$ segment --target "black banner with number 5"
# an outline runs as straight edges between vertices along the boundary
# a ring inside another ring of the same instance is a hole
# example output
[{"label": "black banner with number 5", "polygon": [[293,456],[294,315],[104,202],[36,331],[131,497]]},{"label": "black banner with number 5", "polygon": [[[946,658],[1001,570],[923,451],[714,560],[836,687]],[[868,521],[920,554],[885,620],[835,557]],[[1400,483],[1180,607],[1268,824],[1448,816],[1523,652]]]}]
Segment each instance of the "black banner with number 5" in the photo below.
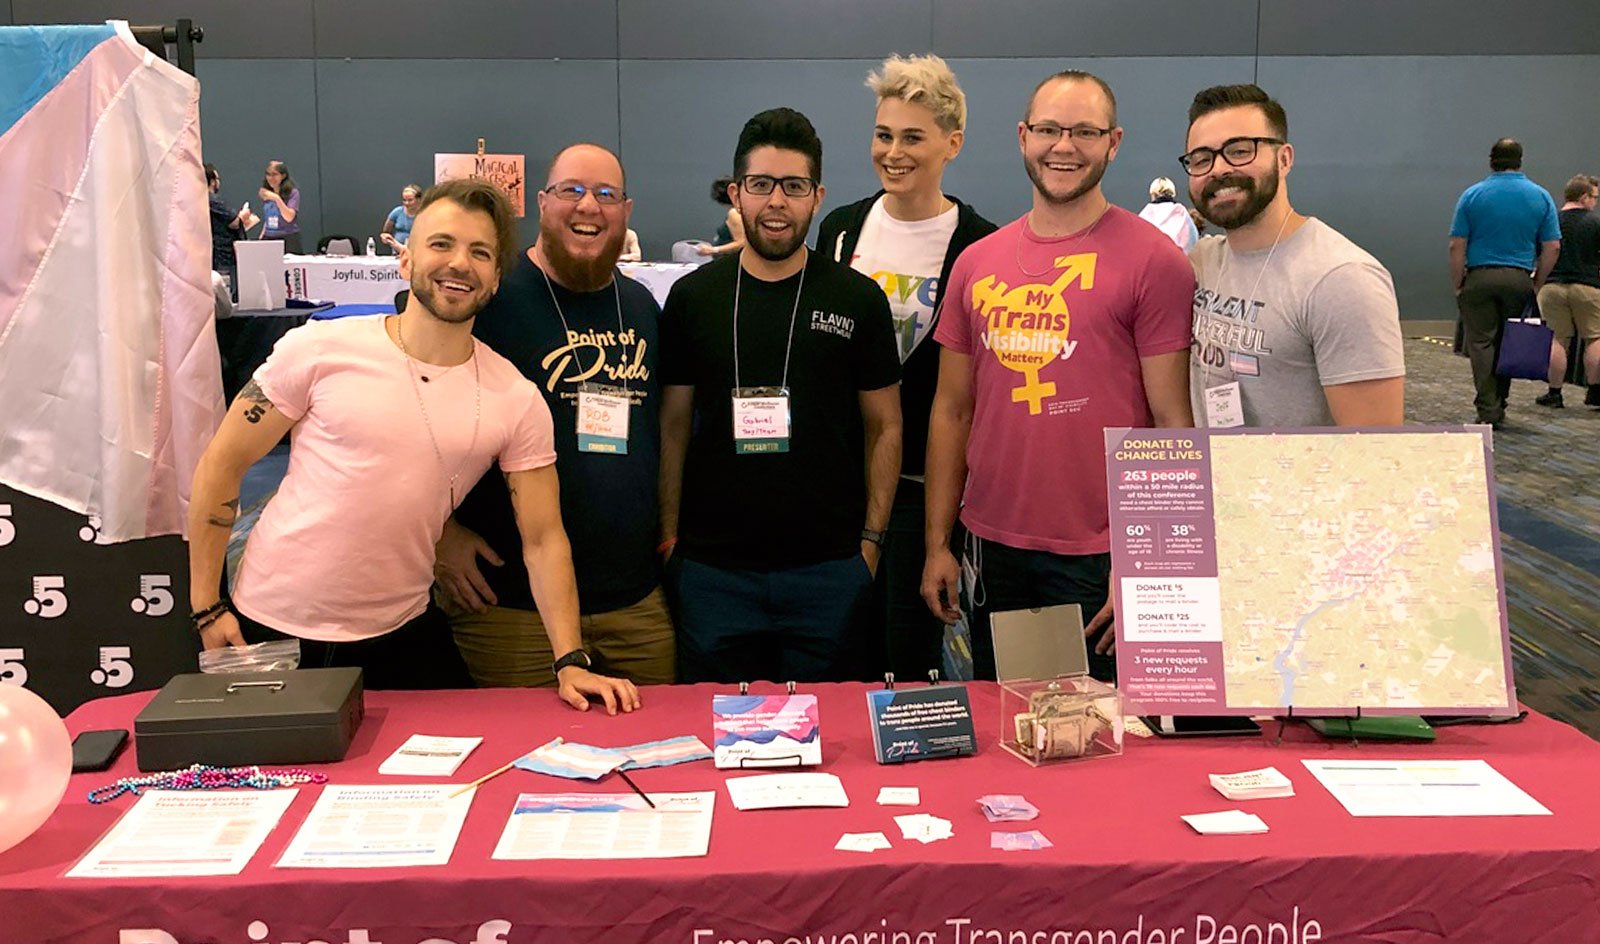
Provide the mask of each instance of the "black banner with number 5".
[{"label": "black banner with number 5", "polygon": [[43,697],[62,713],[96,697],[161,687],[174,673],[195,671],[198,639],[189,626],[186,548],[180,537],[170,536],[116,544],[99,543],[98,521],[0,486],[0,684],[22,684]]}]

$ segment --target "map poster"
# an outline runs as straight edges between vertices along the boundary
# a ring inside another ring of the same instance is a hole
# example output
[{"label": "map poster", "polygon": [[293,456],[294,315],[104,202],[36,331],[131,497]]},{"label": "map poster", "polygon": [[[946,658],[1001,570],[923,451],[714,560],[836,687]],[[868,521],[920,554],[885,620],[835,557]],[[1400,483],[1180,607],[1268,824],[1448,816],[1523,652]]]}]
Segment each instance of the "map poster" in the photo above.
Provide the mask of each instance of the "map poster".
[{"label": "map poster", "polygon": [[1515,705],[1488,433],[1482,430],[1409,428],[1377,431],[1107,430],[1108,487],[1120,691],[1132,710],[1155,715],[1256,714],[1292,710],[1298,714],[1483,714],[1508,711]]}]

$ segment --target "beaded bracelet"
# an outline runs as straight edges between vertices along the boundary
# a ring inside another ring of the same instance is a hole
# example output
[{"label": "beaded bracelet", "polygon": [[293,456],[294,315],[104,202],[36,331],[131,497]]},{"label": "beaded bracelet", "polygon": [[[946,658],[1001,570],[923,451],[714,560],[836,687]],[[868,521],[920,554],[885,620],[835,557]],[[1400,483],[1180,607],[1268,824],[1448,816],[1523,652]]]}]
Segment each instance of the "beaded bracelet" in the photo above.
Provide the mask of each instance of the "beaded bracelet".
[{"label": "beaded bracelet", "polygon": [[186,769],[154,773],[138,777],[127,777],[88,792],[87,799],[92,804],[107,803],[126,793],[137,796],[144,790],[153,789],[186,790],[237,788],[271,789],[305,783],[327,783],[327,775],[298,768],[267,770],[257,766],[227,768],[196,764]]},{"label": "beaded bracelet", "polygon": [[225,613],[231,611],[230,602],[226,599],[220,599],[211,605],[203,609],[191,613],[190,618],[197,630],[202,630],[218,619]]}]

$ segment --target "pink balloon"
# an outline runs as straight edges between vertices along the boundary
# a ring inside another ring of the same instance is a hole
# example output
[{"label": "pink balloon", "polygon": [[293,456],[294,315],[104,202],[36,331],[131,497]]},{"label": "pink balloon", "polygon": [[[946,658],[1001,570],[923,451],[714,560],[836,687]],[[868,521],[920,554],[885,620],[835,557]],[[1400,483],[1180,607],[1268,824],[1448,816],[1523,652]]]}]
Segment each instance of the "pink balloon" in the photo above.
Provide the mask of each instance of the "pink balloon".
[{"label": "pink balloon", "polygon": [[39,828],[53,813],[65,791],[71,772],[71,745],[66,726],[53,708],[39,696],[18,685],[0,684],[0,853],[23,841]]}]

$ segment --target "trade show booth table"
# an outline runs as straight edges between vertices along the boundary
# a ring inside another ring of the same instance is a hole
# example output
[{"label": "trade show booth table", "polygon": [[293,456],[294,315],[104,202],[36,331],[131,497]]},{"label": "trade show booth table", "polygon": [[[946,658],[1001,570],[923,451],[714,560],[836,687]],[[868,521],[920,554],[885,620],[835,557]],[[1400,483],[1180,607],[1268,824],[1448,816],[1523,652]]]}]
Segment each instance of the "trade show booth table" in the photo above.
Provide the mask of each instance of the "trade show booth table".
[{"label": "trade show booth table", "polygon": [[[36,834],[0,856],[0,917],[7,942],[434,944],[478,942],[828,942],[832,944],[1223,944],[1577,942],[1600,940],[1600,746],[1567,726],[1532,713],[1522,724],[1443,728],[1434,744],[1328,743],[1293,725],[1279,743],[1268,735],[1218,740],[1128,740],[1123,755],[1033,769],[1001,749],[998,686],[969,685],[981,747],[978,756],[893,766],[875,764],[863,684],[802,686],[820,698],[823,771],[838,775],[850,798],[848,808],[739,812],[722,783],[741,772],[715,769],[710,761],[634,771],[631,778],[646,792],[716,790],[709,856],[660,860],[498,861],[490,856],[519,793],[628,793],[615,775],[593,784],[513,770],[479,787],[449,865],[434,868],[288,869],[273,867],[323,787],[306,784],[241,876],[105,880],[64,875],[134,801],[89,805],[87,791],[136,772],[132,749],[109,772],[75,775],[59,810]],[[608,747],[692,734],[711,744],[710,701],[727,686],[646,687],[642,711],[618,716],[571,710],[548,689],[366,694],[367,716],[345,761],[316,767],[333,785],[408,782],[378,775],[377,766],[412,734],[485,737],[452,779],[466,783],[553,738]],[[1548,816],[1463,818],[1353,818],[1308,774],[1301,759],[1484,759],[1553,812]],[[1215,793],[1206,775],[1275,766],[1295,782],[1296,797],[1236,803]],[[1178,816],[1239,807],[1260,816],[1271,828],[1266,834],[1207,838],[1193,832]],[[129,727],[150,692],[88,702],[67,719],[70,730]],[[1021,793],[1042,811],[1032,822],[990,824],[979,811],[977,796]],[[914,811],[951,820],[954,837],[925,845],[901,838],[892,817]],[[990,849],[990,832],[1037,829],[1055,845],[1035,852]],[[868,854],[834,850],[841,833],[882,831],[893,847]],[[920,786],[920,807],[885,807],[874,803],[882,786]]]}]

